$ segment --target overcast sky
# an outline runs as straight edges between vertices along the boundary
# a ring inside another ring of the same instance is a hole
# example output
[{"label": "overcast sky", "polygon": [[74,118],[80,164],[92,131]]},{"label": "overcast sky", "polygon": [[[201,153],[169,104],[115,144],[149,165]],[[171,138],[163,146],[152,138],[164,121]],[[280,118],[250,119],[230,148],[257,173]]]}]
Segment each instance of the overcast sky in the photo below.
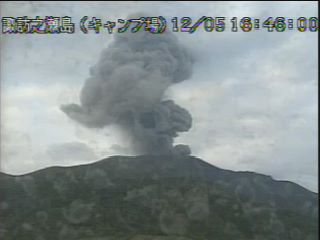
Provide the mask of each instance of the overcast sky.
[{"label": "overcast sky", "polygon": [[113,35],[104,32],[98,35],[92,32],[86,35],[79,31],[79,19],[84,16],[99,17],[104,21],[126,18],[128,14],[142,11],[157,16],[161,15],[167,18],[170,26],[170,18],[187,16],[197,20],[200,16],[227,17],[227,28],[223,33],[198,31],[194,34],[182,33],[174,33],[179,40],[192,54],[195,60],[192,78],[168,88],[165,99],[172,99],[191,113],[193,117],[192,129],[176,138],[175,142],[189,145],[194,155],[219,167],[239,171],[248,170],[270,175],[276,179],[293,181],[313,191],[317,191],[318,178],[317,165],[317,144],[318,38],[316,33],[300,32],[296,29],[280,33],[269,32],[265,29],[246,33],[230,31],[230,18],[235,17],[250,17],[264,20],[271,16],[293,18],[318,16],[317,2],[276,2],[109,2],[51,3],[37,2],[1,2],[1,17],[36,16],[71,16],[76,26],[76,34],[41,35],[13,34],[1,35],[1,171],[13,174],[20,174],[51,166],[62,166],[89,163],[113,155],[130,154],[126,141],[118,133],[116,128],[112,126],[95,130],[85,128],[69,118],[60,110],[60,104],[79,103],[79,92],[89,74],[89,68],[97,62],[101,51],[107,47],[113,39]]}]

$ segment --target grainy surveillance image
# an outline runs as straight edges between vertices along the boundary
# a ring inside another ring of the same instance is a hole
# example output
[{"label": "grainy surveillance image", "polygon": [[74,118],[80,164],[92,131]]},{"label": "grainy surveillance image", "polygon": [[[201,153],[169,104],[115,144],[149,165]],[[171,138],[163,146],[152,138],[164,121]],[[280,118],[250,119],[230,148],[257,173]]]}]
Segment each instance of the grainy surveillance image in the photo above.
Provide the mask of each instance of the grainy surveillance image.
[{"label": "grainy surveillance image", "polygon": [[0,66],[1,86],[0,239],[7,240],[318,240],[318,234],[318,39],[319,25],[318,2],[260,1],[225,1],[197,2],[175,1],[141,2],[135,1],[113,2],[77,1],[72,2],[20,1],[1,1]]}]

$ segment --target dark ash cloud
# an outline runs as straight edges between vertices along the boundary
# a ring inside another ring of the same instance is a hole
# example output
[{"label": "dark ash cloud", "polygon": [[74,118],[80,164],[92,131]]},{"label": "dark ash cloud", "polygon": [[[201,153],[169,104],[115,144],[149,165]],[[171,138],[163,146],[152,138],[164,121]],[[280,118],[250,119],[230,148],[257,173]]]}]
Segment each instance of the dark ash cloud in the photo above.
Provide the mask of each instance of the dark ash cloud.
[{"label": "dark ash cloud", "polygon": [[179,132],[188,131],[192,124],[192,119],[187,110],[177,105],[171,100],[163,101],[163,96],[167,88],[173,84],[188,79],[192,73],[192,58],[183,46],[179,44],[175,36],[171,33],[153,34],[142,31],[135,33],[126,33],[116,34],[112,43],[103,51],[97,64],[90,69],[90,76],[86,81],[82,89],[80,97],[80,105],[74,104],[61,105],[61,109],[72,119],[89,128],[102,128],[108,125],[115,124],[121,127],[127,133],[131,140],[133,150],[138,154],[153,153],[170,153],[173,149],[173,138],[177,137]]}]

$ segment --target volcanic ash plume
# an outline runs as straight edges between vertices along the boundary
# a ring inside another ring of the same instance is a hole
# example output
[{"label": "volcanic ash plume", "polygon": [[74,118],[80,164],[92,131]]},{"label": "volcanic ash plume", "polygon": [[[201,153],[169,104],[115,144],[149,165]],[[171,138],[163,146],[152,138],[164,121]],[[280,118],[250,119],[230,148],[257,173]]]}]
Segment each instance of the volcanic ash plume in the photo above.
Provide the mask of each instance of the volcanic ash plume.
[{"label": "volcanic ash plume", "polygon": [[[173,153],[173,138],[177,136],[179,132],[188,131],[192,124],[192,118],[188,111],[177,105],[171,100],[163,100],[164,93],[170,85],[183,81],[190,77],[192,70],[192,58],[178,42],[175,36],[168,32],[157,34],[142,31],[135,33],[126,33],[116,34],[112,43],[103,51],[97,64],[90,69],[90,76],[86,81],[82,89],[80,97],[80,105],[74,104],[62,105],[61,109],[72,119],[90,128],[100,128],[112,124],[120,126],[130,137],[135,152],[140,154],[153,153],[151,154]],[[179,146],[179,151],[189,152],[188,148]]]}]

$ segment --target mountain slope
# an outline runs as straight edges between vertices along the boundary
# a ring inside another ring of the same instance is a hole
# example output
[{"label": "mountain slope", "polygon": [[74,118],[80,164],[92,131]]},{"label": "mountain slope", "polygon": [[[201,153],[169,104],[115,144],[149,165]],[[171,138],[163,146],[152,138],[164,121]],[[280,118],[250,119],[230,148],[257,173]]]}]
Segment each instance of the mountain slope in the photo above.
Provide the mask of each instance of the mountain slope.
[{"label": "mountain slope", "polygon": [[59,239],[66,240],[109,240],[114,239],[147,240],[151,239],[166,240],[232,240],[236,239],[257,240],[292,240],[316,240],[318,233],[318,195],[290,182],[276,181],[267,176],[250,172],[236,172],[220,169],[192,156],[179,156],[175,155],[131,157],[116,156],[92,164],[72,167],[53,167],[21,176],[12,176],[0,173],[0,239],[11,240],[55,240]]}]

